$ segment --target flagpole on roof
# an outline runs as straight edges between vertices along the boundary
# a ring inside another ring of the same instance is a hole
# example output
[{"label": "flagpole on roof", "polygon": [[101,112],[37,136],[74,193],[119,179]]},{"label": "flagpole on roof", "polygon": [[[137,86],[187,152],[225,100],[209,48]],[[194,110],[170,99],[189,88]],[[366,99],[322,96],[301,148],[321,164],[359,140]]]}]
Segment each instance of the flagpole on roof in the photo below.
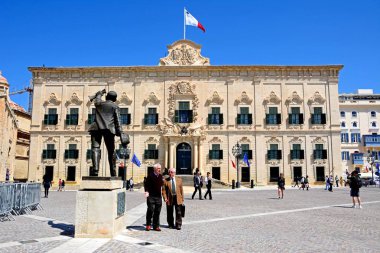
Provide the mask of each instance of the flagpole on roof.
[{"label": "flagpole on roof", "polygon": [[186,9],[184,6],[184,41],[186,38]]}]

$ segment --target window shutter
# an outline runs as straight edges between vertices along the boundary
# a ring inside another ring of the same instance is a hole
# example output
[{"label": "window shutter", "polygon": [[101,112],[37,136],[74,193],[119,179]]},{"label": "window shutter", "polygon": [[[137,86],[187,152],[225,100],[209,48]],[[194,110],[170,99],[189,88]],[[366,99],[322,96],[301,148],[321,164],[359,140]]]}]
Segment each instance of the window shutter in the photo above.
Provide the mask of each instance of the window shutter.
[{"label": "window shutter", "polygon": [[326,124],[326,114],[321,114],[321,120],[322,122],[320,123],[325,124]]},{"label": "window shutter", "polygon": [[303,114],[299,114],[299,122],[300,124],[304,124],[304,121]]}]

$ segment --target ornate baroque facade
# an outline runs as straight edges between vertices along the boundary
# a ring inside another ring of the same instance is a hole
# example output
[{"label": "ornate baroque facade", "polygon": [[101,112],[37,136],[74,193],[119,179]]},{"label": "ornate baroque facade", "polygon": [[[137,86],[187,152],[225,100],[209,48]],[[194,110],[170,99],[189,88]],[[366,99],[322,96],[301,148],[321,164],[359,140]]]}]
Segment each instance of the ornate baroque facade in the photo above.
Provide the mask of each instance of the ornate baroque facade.
[{"label": "ornate baroque facade", "polygon": [[[204,174],[209,171],[223,182],[230,182],[238,176],[231,164],[231,148],[238,142],[249,159],[250,167],[240,160],[242,182],[249,182],[252,178],[257,184],[265,185],[274,182],[280,173],[284,173],[288,183],[296,176],[309,174],[310,182],[322,180],[327,173],[341,173],[339,109],[338,98],[338,75],[342,65],[310,66],[212,66],[209,59],[201,56],[199,45],[187,40],[179,40],[168,47],[168,56],[159,60],[159,66],[119,67],[30,67],[33,77],[34,93],[31,132],[30,180],[41,181],[43,174],[48,173],[56,183],[60,177],[79,184],[82,176],[87,176],[91,162],[86,152],[90,147],[90,137],[87,132],[93,106],[87,97],[102,89],[115,90],[118,94],[118,103],[121,109],[124,130],[131,135],[131,149],[142,162],[141,169],[127,162],[127,179],[133,175],[135,181],[142,181],[148,170],[153,164],[159,162],[165,167],[176,167],[178,174],[191,174],[196,167]],[[105,167],[105,149],[102,148],[102,160]],[[122,157],[119,162],[122,172],[123,162]],[[103,172],[106,177],[108,169]]]}]

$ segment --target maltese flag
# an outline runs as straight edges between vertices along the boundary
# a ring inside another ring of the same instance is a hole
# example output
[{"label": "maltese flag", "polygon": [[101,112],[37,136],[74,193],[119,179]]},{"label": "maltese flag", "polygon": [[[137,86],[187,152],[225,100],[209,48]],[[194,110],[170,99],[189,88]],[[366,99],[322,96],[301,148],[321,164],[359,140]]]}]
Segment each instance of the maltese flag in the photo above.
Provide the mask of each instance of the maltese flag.
[{"label": "maltese flag", "polygon": [[194,26],[200,28],[204,33],[205,31],[205,29],[200,22],[196,21],[198,20],[196,19],[185,9],[184,8],[185,16],[185,24],[187,25]]}]

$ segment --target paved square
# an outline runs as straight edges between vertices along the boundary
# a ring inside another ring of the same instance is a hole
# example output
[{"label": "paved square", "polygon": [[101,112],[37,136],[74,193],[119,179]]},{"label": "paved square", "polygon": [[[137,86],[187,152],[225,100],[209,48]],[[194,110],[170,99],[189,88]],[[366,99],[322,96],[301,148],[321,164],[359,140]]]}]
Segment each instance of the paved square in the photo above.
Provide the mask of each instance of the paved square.
[{"label": "paved square", "polygon": [[17,216],[16,221],[0,222],[0,252],[145,252],[222,252],[226,251],[243,252],[318,252],[326,251],[341,252],[380,252],[380,205],[380,188],[362,188],[363,209],[353,209],[349,195],[349,188],[337,188],[331,193],[319,188],[314,188],[309,191],[304,191],[287,187],[284,199],[278,199],[276,190],[214,190],[212,200],[191,200],[190,193],[186,194],[185,201],[187,211],[182,230],[180,231],[168,229],[166,221],[166,208],[162,209],[161,216],[162,232],[144,231],[146,203],[142,191],[127,192],[127,202],[128,228],[113,239],[73,239],[75,211],[75,192],[51,192],[48,199],[42,198],[43,211],[34,211],[32,215]]}]

